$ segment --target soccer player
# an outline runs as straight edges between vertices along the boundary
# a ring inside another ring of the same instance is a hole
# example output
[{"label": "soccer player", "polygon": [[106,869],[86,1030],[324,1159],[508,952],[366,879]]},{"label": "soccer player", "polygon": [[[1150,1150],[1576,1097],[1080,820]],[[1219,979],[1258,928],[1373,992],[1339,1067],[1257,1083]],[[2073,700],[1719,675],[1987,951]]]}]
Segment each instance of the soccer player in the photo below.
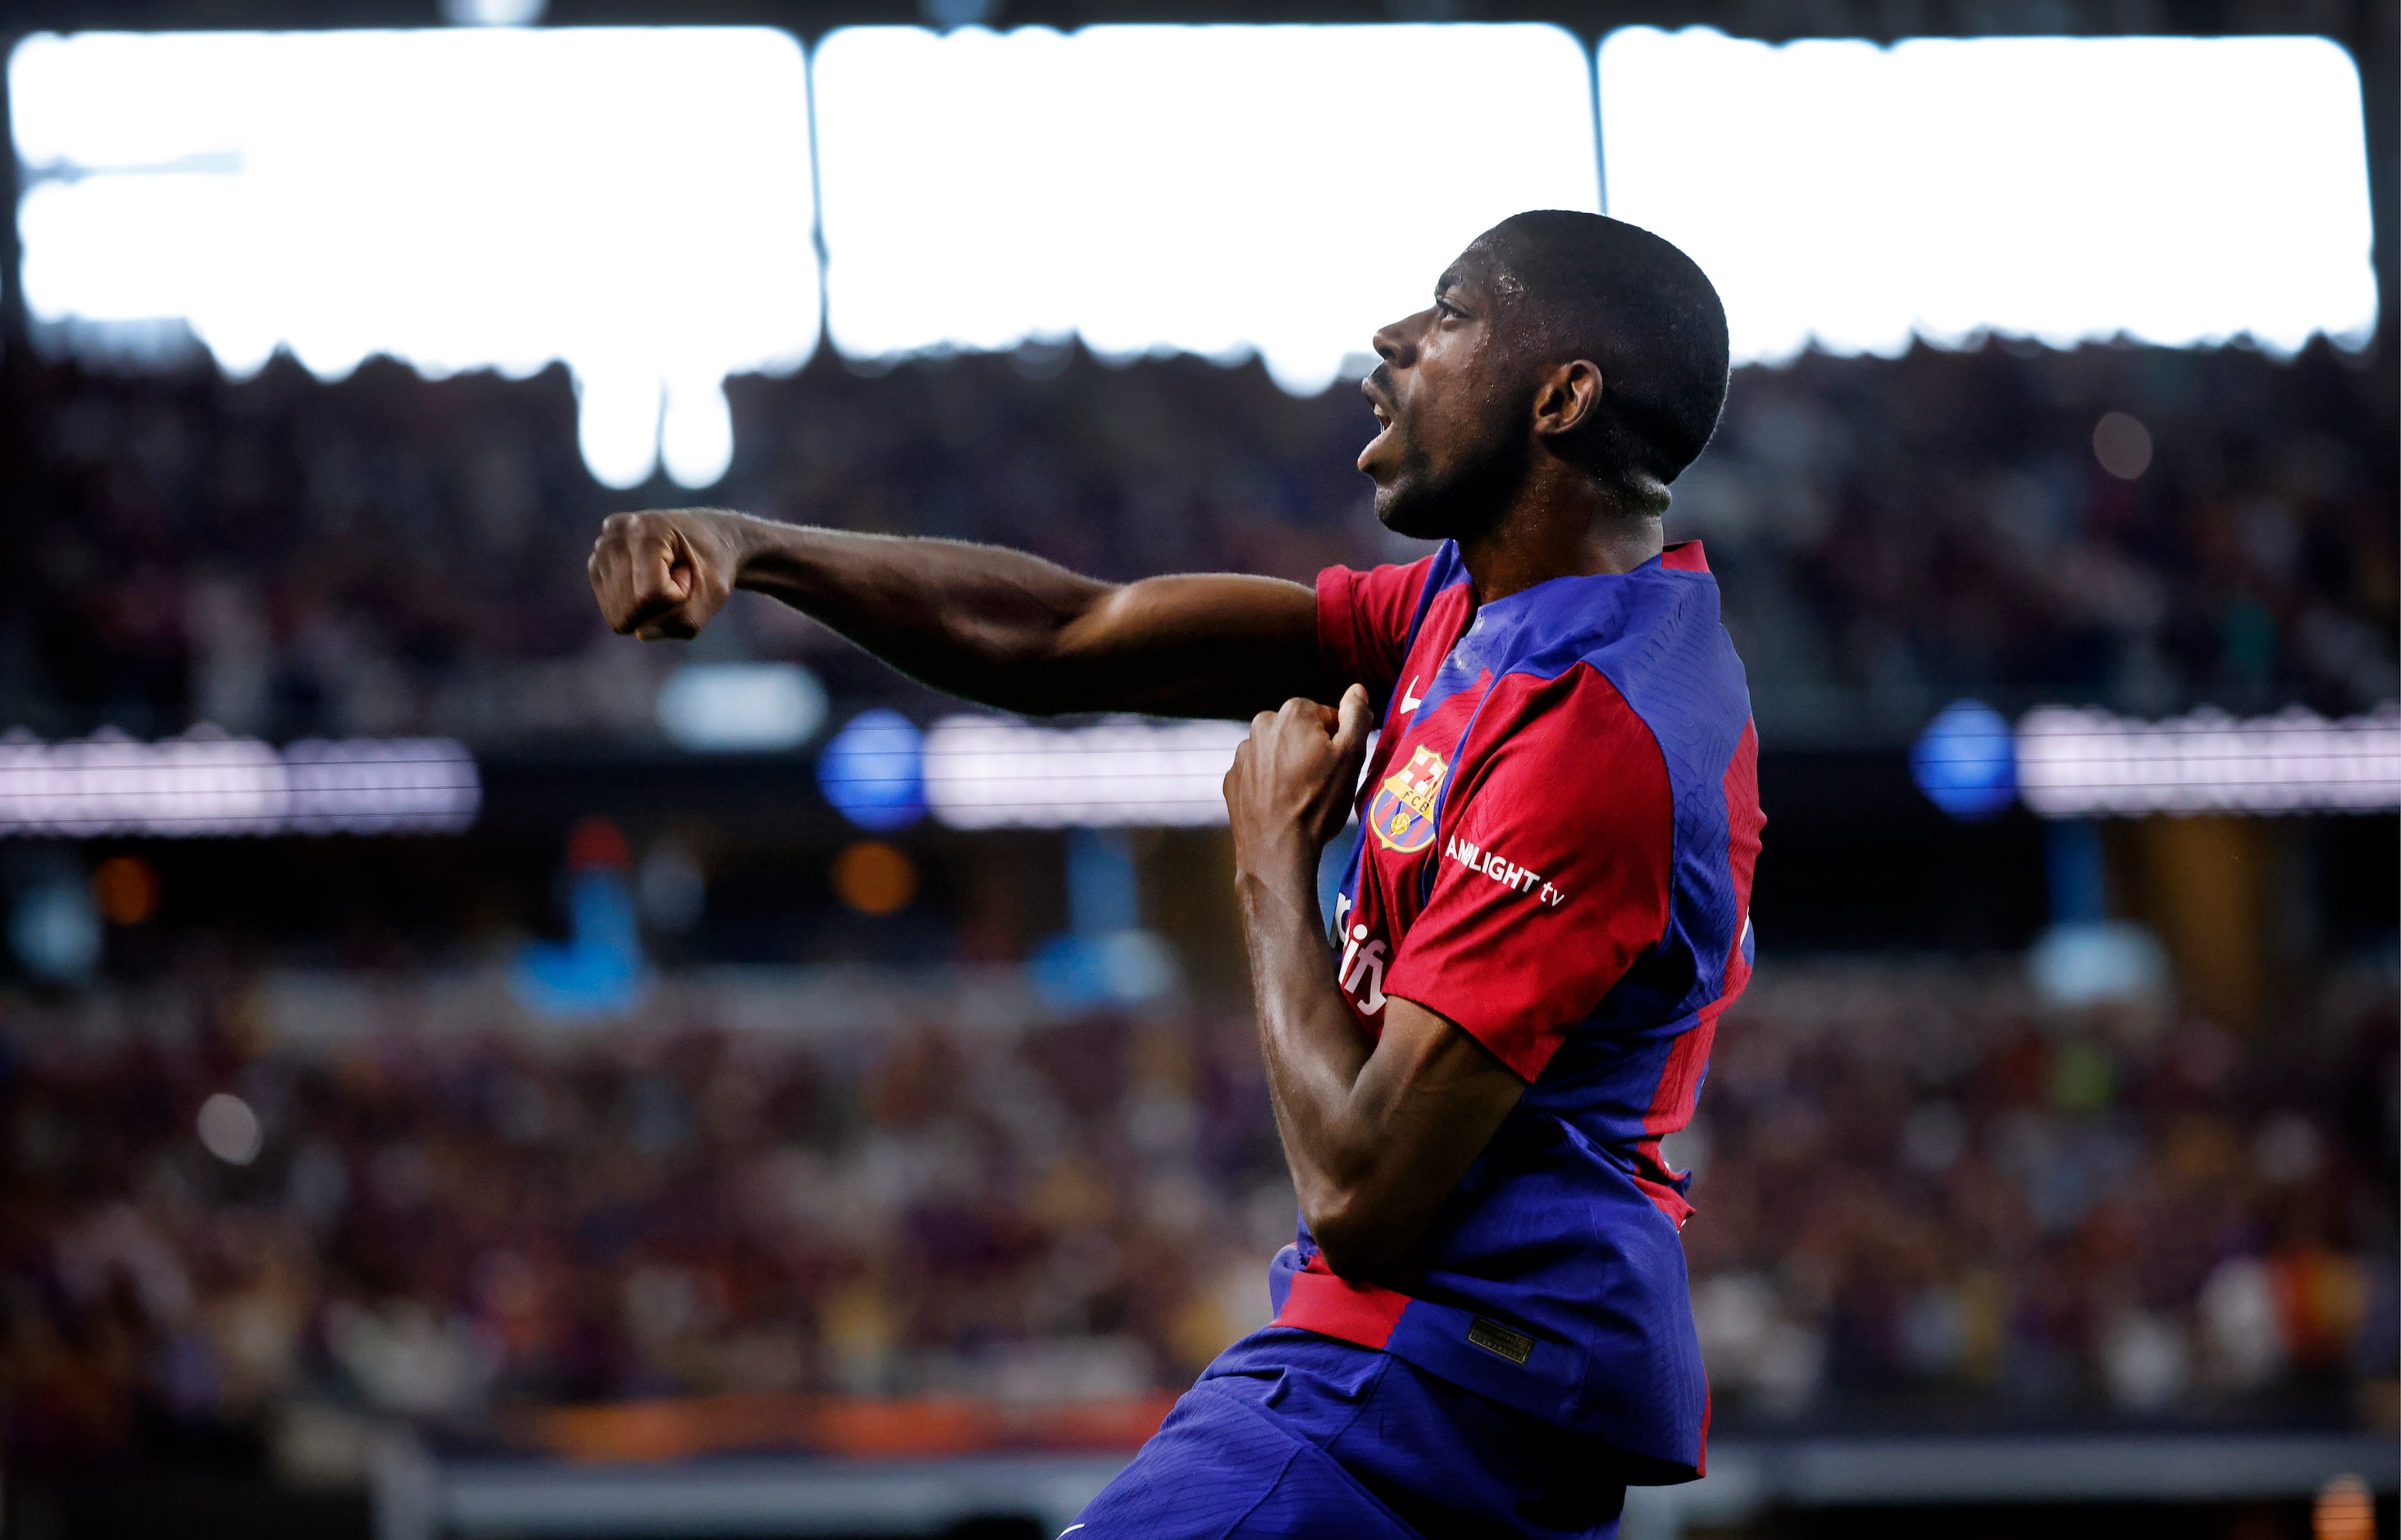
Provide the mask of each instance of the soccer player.
[{"label": "soccer player", "polygon": [[[989,546],[794,528],[710,509],[614,516],[604,526],[589,571],[610,625],[647,639],[693,636],[738,587],[775,595],[936,687],[1017,712],[1132,711],[1252,719],[1225,784],[1269,1089],[1303,1221],[1269,1271],[1275,1323],[1226,1350],[1071,1532],[1084,1540],[1140,1537],[1613,1535],[1627,1484],[1688,1480],[1702,1471],[1708,1409],[1678,1231],[1692,1211],[1659,1143],[1691,1118],[1716,1022],[1750,972],[1749,885],[1762,826],[1747,686],[1699,544],[1662,544],[1669,485],[1712,434],[1729,378],[1726,325],[1714,288],[1682,252],[1642,229],[1594,214],[1520,213],[1478,238],[1438,281],[1431,307],[1380,330],[1365,392],[1380,429],[1358,457],[1386,527],[1441,544],[1412,565],[1324,571],[1314,588],[1247,575],[1171,576],[1113,586]],[[1325,915],[1315,873],[1355,805],[1363,831]]]}]

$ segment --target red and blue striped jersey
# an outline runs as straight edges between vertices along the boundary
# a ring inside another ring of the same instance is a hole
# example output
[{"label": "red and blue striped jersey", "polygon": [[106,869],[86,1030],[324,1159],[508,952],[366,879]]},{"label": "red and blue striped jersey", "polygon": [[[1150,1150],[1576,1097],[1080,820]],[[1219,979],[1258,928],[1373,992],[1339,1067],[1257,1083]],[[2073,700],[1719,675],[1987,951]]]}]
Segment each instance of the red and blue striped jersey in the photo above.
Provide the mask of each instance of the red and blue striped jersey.
[{"label": "red and blue striped jersey", "polygon": [[1659,1142],[1691,1119],[1718,1017],[1743,989],[1750,969],[1749,889],[1762,826],[1748,688],[1699,543],[1676,545],[1629,573],[1557,578],[1480,607],[1455,544],[1407,567],[1326,571],[1316,584],[1320,646],[1329,675],[1367,685],[1382,725],[1360,793],[1360,837],[1328,917],[1338,979],[1365,1032],[1378,1034],[1388,999],[1404,997],[1455,1022],[1529,1082],[1527,1092],[1388,1287],[1348,1284],[1327,1271],[1305,1228],[1276,1266],[1279,1322],[1386,1350],[1476,1392],[1590,1435],[1623,1453],[1639,1478],[1681,1480],[1703,1469],[1708,1405],[1678,1229],[1693,1211]]}]

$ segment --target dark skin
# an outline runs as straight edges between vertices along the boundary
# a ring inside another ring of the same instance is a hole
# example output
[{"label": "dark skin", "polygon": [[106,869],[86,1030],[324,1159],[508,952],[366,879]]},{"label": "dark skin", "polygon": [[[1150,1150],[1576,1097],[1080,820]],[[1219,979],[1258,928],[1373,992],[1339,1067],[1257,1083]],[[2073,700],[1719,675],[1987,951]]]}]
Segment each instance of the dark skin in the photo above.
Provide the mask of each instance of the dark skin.
[{"label": "dark skin", "polygon": [[[1321,850],[1347,821],[1373,721],[1365,689],[1326,677],[1318,655],[1312,590],[1283,580],[1234,575],[1168,576],[1120,585],[1088,580],[1030,556],[962,543],[872,536],[787,526],[715,509],[612,515],[588,564],[595,593],[612,629],[649,639],[693,637],[738,588],[767,594],[801,610],[928,684],[994,707],[1031,713],[1120,711],[1252,720],[1224,784],[1272,1106],[1303,1213],[1329,1267],[1352,1281],[1393,1275],[1521,1096],[1526,1085],[1461,1028],[1417,1001],[1390,997],[1377,1038],[1363,1034],[1330,967],[1314,877]],[[1481,604],[1557,577],[1628,571],[1661,552],[1665,488],[1598,475],[1568,447],[1598,407],[1606,382],[1589,359],[1547,356],[1502,257],[1478,243],[1442,276],[1432,306],[1377,333],[1379,366],[1362,387],[1381,425],[1358,464],[1375,481],[1378,517],[1404,534],[1457,540]]]}]

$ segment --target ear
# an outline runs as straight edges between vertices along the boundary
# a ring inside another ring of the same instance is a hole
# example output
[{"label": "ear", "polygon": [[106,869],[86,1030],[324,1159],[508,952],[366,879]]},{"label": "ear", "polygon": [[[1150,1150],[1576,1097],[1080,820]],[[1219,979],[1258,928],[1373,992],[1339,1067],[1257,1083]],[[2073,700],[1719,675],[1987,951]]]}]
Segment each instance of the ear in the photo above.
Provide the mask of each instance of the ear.
[{"label": "ear", "polygon": [[1598,409],[1603,387],[1602,376],[1595,363],[1580,359],[1546,369],[1538,382],[1534,404],[1533,430],[1538,436],[1552,436],[1570,433],[1591,419]]}]

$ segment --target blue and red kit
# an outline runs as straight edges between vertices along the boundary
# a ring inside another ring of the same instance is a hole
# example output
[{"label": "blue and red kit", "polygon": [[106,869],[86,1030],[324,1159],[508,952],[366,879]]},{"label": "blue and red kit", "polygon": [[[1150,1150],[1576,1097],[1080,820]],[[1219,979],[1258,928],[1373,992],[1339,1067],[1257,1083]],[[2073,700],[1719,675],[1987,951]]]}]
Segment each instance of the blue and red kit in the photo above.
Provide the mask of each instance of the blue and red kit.
[{"label": "blue and red kit", "polygon": [[[1364,1033],[1378,1035],[1389,999],[1406,997],[1456,1023],[1528,1082],[1528,1091],[1440,1211],[1406,1268],[1374,1286],[1344,1282],[1325,1267],[1305,1225],[1271,1270],[1276,1325],[1228,1351],[1132,1467],[1086,1512],[1086,1540],[1117,1533],[1136,1487],[1177,1487],[1178,1450],[1207,1448],[1229,1391],[1288,1361],[1301,1389],[1283,1393],[1295,1471],[1347,1470],[1393,1515],[1460,1490],[1457,1477],[1431,1460],[1419,1493],[1406,1472],[1376,1474],[1355,1421],[1326,1436],[1350,1402],[1306,1388],[1332,1382],[1323,1363],[1389,1361],[1371,1398],[1442,1408],[1496,1471],[1523,1467],[1503,1446],[1544,1435],[1584,1451],[1582,1481],[1677,1482],[1703,1472],[1708,1406],[1678,1231],[1693,1210],[1659,1144],[1691,1120],[1719,1017],[1745,987],[1752,962],[1749,898],[1762,826],[1748,688],[1699,543],[1674,545],[1629,573],[1557,578],[1480,607],[1455,544],[1409,566],[1326,571],[1316,584],[1319,641],[1329,677],[1365,684],[1382,728],[1361,789],[1360,834],[1327,917],[1337,979]],[[1547,1494],[1522,1494],[1515,1506],[1448,1518],[1479,1533],[1609,1533],[1615,1509],[1562,1527],[1527,1515],[1567,1512]],[[1305,1503],[1269,1483],[1248,1519],[1139,1531],[1217,1535],[1283,1533],[1267,1515]],[[1204,1483],[1230,1503],[1264,1478]]]}]

